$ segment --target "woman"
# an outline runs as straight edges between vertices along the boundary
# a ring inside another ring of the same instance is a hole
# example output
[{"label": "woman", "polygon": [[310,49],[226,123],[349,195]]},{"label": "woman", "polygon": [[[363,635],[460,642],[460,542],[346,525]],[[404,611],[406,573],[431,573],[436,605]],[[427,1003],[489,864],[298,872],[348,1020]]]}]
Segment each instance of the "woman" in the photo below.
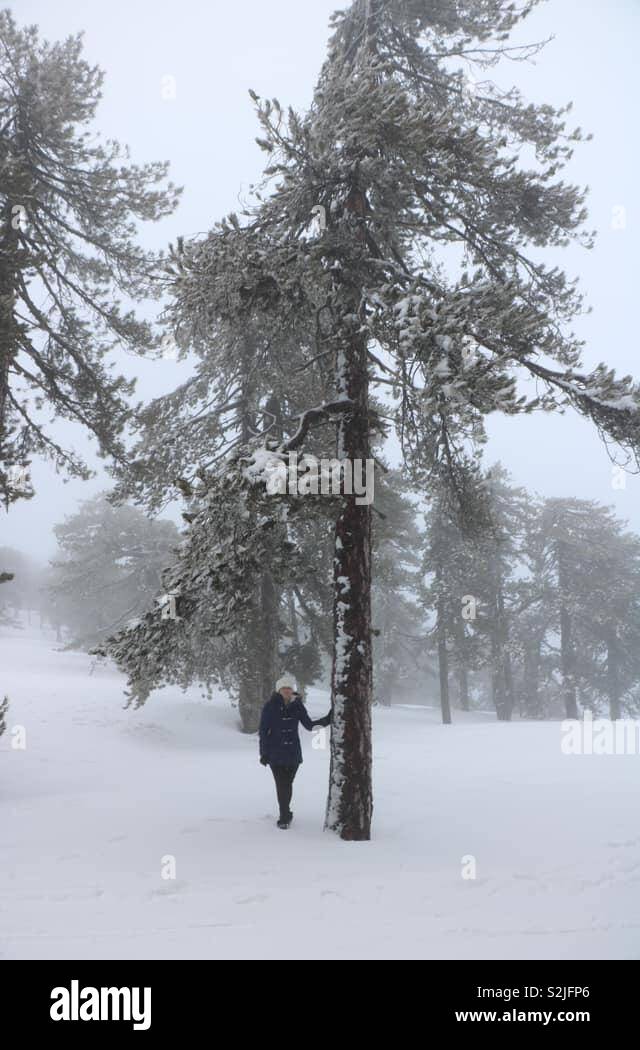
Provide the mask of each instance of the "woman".
[{"label": "woman", "polygon": [[318,726],[328,726],[331,721],[331,713],[319,720],[311,719],[296,689],[296,682],[290,675],[285,675],[276,682],[276,690],[265,704],[262,711],[259,733],[260,761],[262,765],[270,765],[275,781],[280,814],[277,824],[278,828],[287,829],[293,817],[290,807],[293,783],[299,766],[303,761],[298,729],[299,722],[309,731]]}]

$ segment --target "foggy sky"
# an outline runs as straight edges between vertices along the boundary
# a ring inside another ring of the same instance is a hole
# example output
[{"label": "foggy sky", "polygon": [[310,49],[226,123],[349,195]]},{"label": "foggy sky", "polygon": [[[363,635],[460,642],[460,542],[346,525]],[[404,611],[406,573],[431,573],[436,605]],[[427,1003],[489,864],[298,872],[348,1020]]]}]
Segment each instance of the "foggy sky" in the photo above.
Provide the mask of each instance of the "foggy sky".
[{"label": "foggy sky", "polygon": [[[235,0],[234,4],[197,0],[112,0],[108,4],[94,0],[20,0],[10,8],[19,24],[37,23],[43,37],[53,40],[84,29],[86,58],[107,71],[97,125],[102,134],[130,145],[132,162],[169,159],[173,181],[186,188],[176,214],[141,231],[141,241],[147,247],[162,248],[179,235],[193,236],[239,205],[239,194],[260,176],[265,157],[253,140],[259,132],[248,88],[302,110],[308,105],[325,52],[329,14],[339,5],[333,0]],[[577,320],[576,331],[586,340],[585,367],[590,369],[603,359],[620,373],[640,376],[636,333],[638,218],[636,191],[638,160],[636,109],[640,86],[636,52],[640,37],[640,0],[584,0],[579,6],[568,0],[547,0],[519,29],[514,42],[532,42],[554,34],[555,38],[532,64],[506,62],[500,73],[486,73],[504,86],[515,83],[531,101],[559,106],[574,101],[569,124],[594,133],[593,141],[577,145],[575,157],[561,178],[590,187],[588,228],[598,229],[597,245],[590,253],[578,247],[544,253],[545,260],[562,266],[570,276],[578,276],[593,313]],[[500,459],[513,475],[514,482],[547,496],[574,496],[608,503],[640,533],[640,479],[629,476],[624,491],[613,488],[611,463],[594,427],[569,410],[564,414],[508,418],[494,414],[487,422],[491,438],[486,463]],[[46,560],[56,549],[51,526],[76,509],[79,502],[110,485],[104,474],[89,482],[65,482],[48,464],[35,464],[32,471],[37,497],[0,512],[0,545],[12,545]],[[146,401],[176,386],[189,373],[189,365],[166,361],[147,362],[123,356],[122,371],[138,375],[137,400]],[[85,436],[66,425],[57,432],[74,436],[74,442],[102,470]],[[626,227],[613,228],[613,208],[626,208]],[[166,77],[175,77],[176,97],[166,99]]]}]

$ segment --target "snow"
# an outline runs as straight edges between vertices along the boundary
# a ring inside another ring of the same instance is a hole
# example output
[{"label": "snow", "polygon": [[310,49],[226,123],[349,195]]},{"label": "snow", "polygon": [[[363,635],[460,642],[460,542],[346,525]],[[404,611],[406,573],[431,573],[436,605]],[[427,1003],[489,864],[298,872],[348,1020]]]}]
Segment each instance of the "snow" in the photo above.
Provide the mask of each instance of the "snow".
[{"label": "snow", "polygon": [[640,406],[635,398],[630,395],[624,395],[616,399],[610,400],[602,400],[601,403],[606,407],[610,407],[622,411],[637,412],[640,408]]},{"label": "snow", "polygon": [[270,480],[274,473],[280,477],[284,470],[286,478],[286,469],[283,461],[283,457],[274,451],[264,448],[258,448],[253,451],[249,464],[243,471],[244,475],[252,484],[263,483]]},{"label": "snow", "polygon": [[626,411],[634,413],[640,409],[640,405],[635,396],[628,394],[622,395],[616,398],[606,398],[602,396],[602,391],[596,387],[590,387],[587,383],[582,387],[570,382],[563,380],[558,380],[557,385],[575,395],[580,396],[586,396],[604,407],[613,409],[619,411]]},{"label": "snow", "polygon": [[[317,735],[301,732],[305,759],[294,784],[294,822],[289,832],[278,831],[272,775],[258,764],[257,739],[237,732],[237,716],[223,695],[210,702],[170,688],[153,695],[141,711],[123,710],[122,676],[84,654],[57,651],[52,633],[0,628],[0,693],[11,696],[7,733],[0,739],[0,818],[3,858],[0,874],[0,958],[637,958],[640,953],[640,833],[637,820],[640,755],[563,755],[561,722],[500,724],[486,714],[456,715],[454,727],[441,726],[435,709],[410,705],[401,694],[396,708],[374,708],[374,823],[371,843],[346,843],[323,829],[330,751],[312,746]],[[327,713],[327,694],[311,690],[307,706],[314,717]],[[11,727],[26,729],[27,750],[11,749]],[[462,879],[468,857],[476,858],[477,879]],[[160,873],[174,857],[177,879],[164,881]]]}]

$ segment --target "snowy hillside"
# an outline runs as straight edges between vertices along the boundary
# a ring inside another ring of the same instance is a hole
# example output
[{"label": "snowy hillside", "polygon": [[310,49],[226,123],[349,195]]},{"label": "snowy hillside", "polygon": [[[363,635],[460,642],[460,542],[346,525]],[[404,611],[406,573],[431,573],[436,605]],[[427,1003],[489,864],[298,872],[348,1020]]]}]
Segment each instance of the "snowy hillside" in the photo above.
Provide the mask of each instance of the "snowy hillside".
[{"label": "snowy hillside", "polygon": [[[563,756],[560,723],[500,724],[485,715],[458,717],[454,727],[439,726],[435,710],[404,707],[374,710],[374,820],[372,842],[348,843],[322,830],[330,752],[312,747],[312,736],[303,732],[304,762],[294,786],[294,823],[288,832],[275,828],[276,806],[272,775],[258,764],[257,741],[236,731],[237,717],[224,696],[210,702],[169,689],[154,695],[140,712],[123,710],[122,677],[81,654],[58,652],[52,635],[6,629],[0,631],[1,688],[11,697],[7,734],[0,740],[0,821],[3,861],[0,873],[0,958],[637,958],[640,954],[640,828],[637,821],[640,756]],[[328,697],[313,692],[307,702],[312,715],[324,715]],[[26,750],[12,749],[12,728],[26,727]],[[463,858],[473,856],[478,866],[475,880],[462,878]],[[161,877],[167,857],[175,857],[176,879]]]}]

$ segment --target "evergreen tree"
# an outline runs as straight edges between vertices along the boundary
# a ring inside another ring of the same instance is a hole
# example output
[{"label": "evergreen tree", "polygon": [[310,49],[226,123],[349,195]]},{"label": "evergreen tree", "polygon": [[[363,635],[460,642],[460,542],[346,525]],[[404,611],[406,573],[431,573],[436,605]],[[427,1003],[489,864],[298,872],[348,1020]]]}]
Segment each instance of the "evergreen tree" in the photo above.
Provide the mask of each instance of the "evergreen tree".
[{"label": "evergreen tree", "polygon": [[[317,402],[315,391],[295,407],[299,428],[278,446],[279,455],[303,448],[312,429],[334,423],[337,458],[351,462],[371,459],[372,435],[385,429],[371,402],[372,384],[387,384],[397,401],[396,425],[406,460],[421,485],[442,484],[467,520],[478,506],[469,442],[483,442],[483,416],[497,410],[511,414],[571,404],[635,456],[640,438],[639,391],[628,377],[618,380],[604,364],[588,375],[580,369],[580,343],[568,327],[583,305],[577,288],[560,269],[537,262],[537,248],[563,246],[578,238],[589,247],[583,192],[556,178],[583,134],[566,128],[566,108],[527,105],[516,90],[504,93],[487,80],[476,93],[465,90],[465,62],[485,70],[504,56],[526,58],[534,49],[506,47],[508,34],[535,5],[534,0],[519,10],[506,0],[388,0],[356,0],[335,18],[331,47],[308,115],[285,112],[277,101],[256,99],[262,130],[260,142],[270,157],[267,181],[245,223],[232,214],[204,238],[184,244],[174,285],[174,308],[189,337],[219,338],[236,330],[248,313],[268,340],[286,331],[306,345],[315,340],[315,357],[324,370],[328,396]],[[369,839],[372,810],[371,767],[372,646],[371,641],[371,506],[345,493],[335,530],[331,769],[326,825],[346,839]],[[517,374],[539,379],[542,392],[532,399],[517,394]],[[449,277],[433,256],[438,247],[458,260],[457,276]],[[235,460],[236,481],[226,474],[230,493],[242,489],[243,460]],[[533,168],[521,165],[521,152],[535,156]],[[266,472],[253,472],[257,484],[267,484]],[[314,228],[314,210],[321,215],[320,231]]]},{"label": "evergreen tree", "polygon": [[[115,635],[101,651],[108,652],[127,673],[131,700],[140,707],[153,689],[168,683],[186,687],[196,681],[208,687],[215,683],[237,692],[243,681],[266,665],[254,655],[261,645],[261,630],[277,641],[279,634],[272,623],[255,622],[256,582],[265,578],[264,567],[279,590],[294,585],[305,572],[314,571],[303,563],[298,545],[288,535],[289,515],[296,512],[296,498],[268,493],[261,481],[265,465],[280,462],[257,441],[236,447],[212,472],[199,471],[197,486],[182,486],[189,501],[185,532],[176,560],[161,573],[164,591],[176,599],[175,616],[163,617],[157,605],[147,611],[138,624]],[[241,694],[239,700],[244,731],[252,732],[253,707],[243,714]],[[273,679],[258,684],[264,703],[264,689],[273,690]],[[246,630],[249,622],[254,633]]]},{"label": "evergreen tree", "polygon": [[556,578],[555,599],[560,640],[560,665],[566,718],[573,719],[578,718],[578,655],[582,648],[579,644],[578,633],[584,611],[583,577],[585,560],[592,551],[589,541],[591,515],[597,512],[596,504],[588,501],[552,499],[546,501],[544,512],[544,526],[548,541]]},{"label": "evergreen tree", "polygon": [[[322,397],[321,378],[308,348],[284,332],[267,338],[252,321],[250,309],[234,327],[217,320],[205,331],[189,330],[189,313],[175,309],[171,321],[177,348],[189,346],[195,358],[194,374],[176,390],[156,400],[137,413],[138,439],[129,462],[122,471],[113,499],[131,498],[153,510],[166,505],[178,490],[190,500],[199,475],[211,474],[234,451],[251,457],[251,443],[257,439],[282,441],[301,391],[317,390],[315,396]],[[256,733],[262,707],[283,667],[307,679],[319,660],[317,631],[313,630],[303,645],[292,637],[286,646],[281,645],[286,620],[294,630],[296,596],[284,594],[284,580],[276,581],[265,558],[258,577],[252,579],[252,596],[237,627],[238,637],[202,653],[200,662],[189,656],[190,673],[203,684],[226,683],[238,703],[243,732]],[[182,241],[178,241],[167,274],[175,276],[182,271]],[[198,544],[193,556],[207,558],[205,547]],[[281,525],[274,534],[273,547],[276,533],[284,543],[287,530]],[[197,501],[186,512],[187,523],[197,511]],[[212,657],[229,663],[213,667]],[[192,614],[197,617],[201,606],[196,600]],[[199,633],[201,625],[191,622],[190,628]],[[322,529],[320,516],[312,533]],[[309,532],[309,521],[301,529]]]},{"label": "evergreen tree", "polygon": [[[9,614],[7,609],[3,603],[0,607],[0,625],[4,624],[11,623],[12,619]],[[14,578],[14,574],[9,572],[4,571],[0,573],[0,585],[10,583]]]},{"label": "evergreen tree", "polygon": [[406,479],[399,470],[378,474],[372,537],[373,577],[372,589],[373,657],[375,698],[384,705],[391,705],[395,694],[418,688],[424,674],[430,670],[424,663],[424,619],[418,604],[421,536],[416,521],[416,507]]},{"label": "evergreen tree", "polygon": [[521,535],[520,550],[524,575],[519,574],[515,587],[518,611],[511,624],[511,636],[520,667],[520,712],[525,718],[540,719],[552,713],[556,701],[554,679],[556,664],[552,641],[556,618],[554,598],[554,575],[543,527],[543,508],[539,500],[530,499],[530,509]]},{"label": "evergreen tree", "polygon": [[621,716],[623,695],[637,683],[640,670],[638,588],[640,565],[640,540],[625,531],[623,525],[610,510],[592,501],[572,499],[551,499],[546,501],[543,513],[543,524],[548,557],[553,568],[554,582],[552,596],[556,625],[560,638],[560,662],[566,718],[578,718],[578,698],[588,707],[597,705],[601,696],[607,696],[610,716],[615,719]]},{"label": "evergreen tree", "polygon": [[515,575],[522,562],[522,544],[525,528],[531,512],[528,494],[522,489],[516,489],[509,485],[509,476],[502,466],[498,465],[488,472],[486,492],[489,503],[492,524],[483,540],[482,547],[484,555],[485,585],[488,613],[486,624],[489,644],[489,662],[491,673],[493,702],[499,720],[509,721],[517,705],[513,664],[513,647],[512,628],[519,602]]},{"label": "evergreen tree", "polygon": [[113,373],[107,359],[114,346],[139,354],[157,345],[149,325],[139,320],[122,300],[147,298],[157,292],[153,274],[159,260],[136,245],[134,238],[136,221],[155,221],[174,210],[179,191],[165,181],[167,164],[127,165],[127,152],[112,140],[102,142],[88,130],[99,102],[103,73],[83,60],[80,35],[52,45],[39,39],[37,27],[19,28],[7,10],[0,12],[0,430],[0,499],[8,504],[28,494],[21,476],[33,453],[45,455],[73,475],[86,477],[91,473],[76,452],[61,445],[46,425],[45,415],[78,422],[96,437],[100,454],[119,460],[125,455],[121,435],[129,414],[127,399],[134,384]]},{"label": "evergreen tree", "polygon": [[79,511],[53,528],[60,549],[53,561],[48,588],[49,606],[57,621],[64,624],[71,634],[70,646],[87,647],[104,638],[129,620],[133,620],[153,602],[160,589],[161,574],[178,542],[179,532],[171,521],[151,520],[138,509],[126,506],[113,508],[102,495],[84,503]]},{"label": "evergreen tree", "polygon": [[460,705],[463,710],[469,710],[469,673],[473,660],[473,628],[478,612],[479,597],[482,589],[478,570],[479,552],[479,531],[464,532],[445,492],[437,488],[426,516],[426,528],[423,545],[422,568],[425,580],[421,590],[421,602],[433,622],[426,642],[435,652],[438,666],[439,692],[443,724],[452,723],[452,708],[450,690],[452,664],[456,667]]},{"label": "evergreen tree", "polygon": [[469,710],[469,672],[485,668],[490,678],[492,703],[500,720],[510,720],[517,703],[513,661],[516,651],[514,629],[521,602],[516,576],[522,561],[522,536],[531,512],[530,500],[524,490],[513,487],[505,469],[498,463],[476,484],[481,492],[481,520],[463,528],[443,493],[434,499],[428,516],[424,564],[425,572],[433,575],[423,594],[423,601],[435,616],[433,635],[438,654],[441,702],[444,722],[452,720],[449,694],[450,664],[455,665],[461,708]]},{"label": "evergreen tree", "polygon": [[42,604],[41,586],[42,582],[42,568],[31,558],[20,551],[6,547],[0,547],[0,564],[7,568],[5,584],[0,593],[0,622],[2,622],[3,608],[6,616],[16,623],[19,614],[24,613],[29,623],[32,611],[40,609]]},{"label": "evergreen tree", "polygon": [[613,518],[610,529],[603,532],[598,566],[601,570],[593,591],[591,609],[594,615],[594,632],[600,644],[606,676],[606,686],[602,691],[607,696],[609,717],[613,720],[620,719],[625,708],[630,715],[635,706],[629,694],[640,685],[640,538],[625,531],[622,523]]}]

